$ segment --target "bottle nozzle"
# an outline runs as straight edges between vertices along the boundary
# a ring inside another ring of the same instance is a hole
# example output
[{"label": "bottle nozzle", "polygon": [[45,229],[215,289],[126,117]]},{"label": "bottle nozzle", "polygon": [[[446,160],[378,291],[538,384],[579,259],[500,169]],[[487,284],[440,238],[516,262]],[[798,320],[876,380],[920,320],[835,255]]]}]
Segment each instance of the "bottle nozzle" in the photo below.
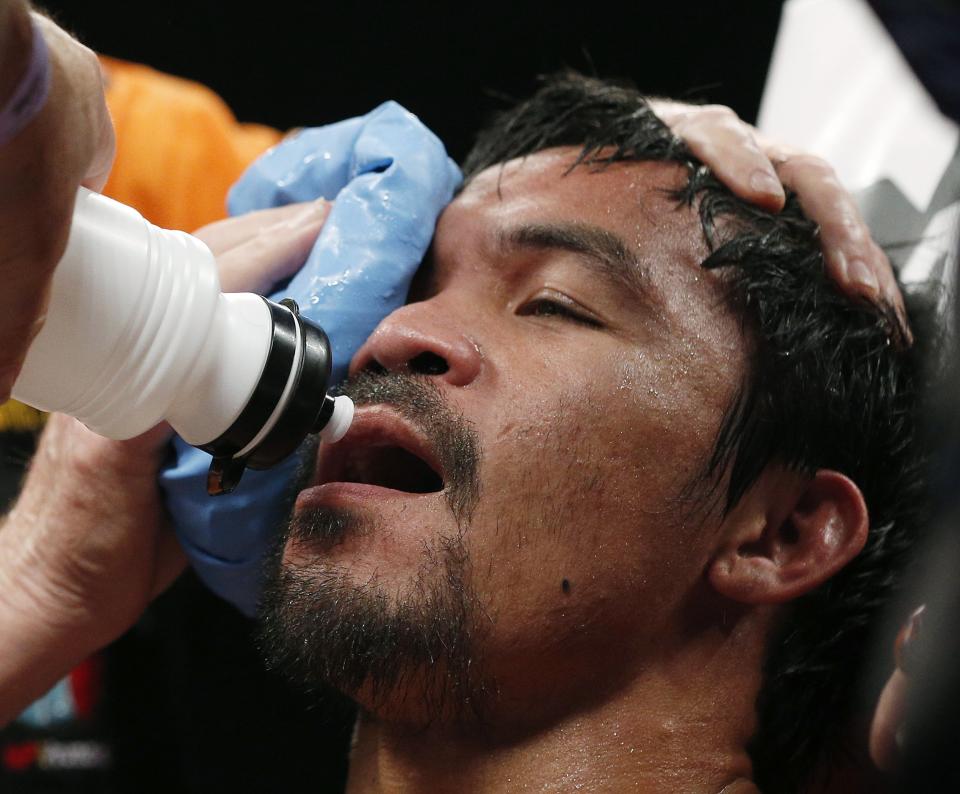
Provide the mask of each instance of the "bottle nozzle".
[{"label": "bottle nozzle", "polygon": [[335,443],[341,439],[349,429],[352,423],[355,409],[353,401],[347,396],[341,395],[335,398],[327,395],[313,432],[319,432],[322,441],[328,443]]},{"label": "bottle nozzle", "polygon": [[291,454],[309,433],[318,433],[324,442],[338,441],[349,430],[353,417],[353,402],[346,396],[334,398],[327,394],[331,373],[331,354],[329,342],[322,328],[300,315],[297,304],[288,298],[276,304],[265,299],[273,320],[273,336],[267,359],[254,392],[240,415],[224,434],[201,447],[214,456],[207,491],[212,494],[227,493],[237,484],[245,467],[260,470],[270,468]]}]

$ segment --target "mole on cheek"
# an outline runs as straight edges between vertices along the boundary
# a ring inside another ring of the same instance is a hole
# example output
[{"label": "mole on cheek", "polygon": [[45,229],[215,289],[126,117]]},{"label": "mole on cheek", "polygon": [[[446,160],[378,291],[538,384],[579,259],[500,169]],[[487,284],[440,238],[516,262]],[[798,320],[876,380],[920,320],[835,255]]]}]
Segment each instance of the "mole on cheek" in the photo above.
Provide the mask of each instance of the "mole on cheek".
[{"label": "mole on cheek", "polygon": [[569,594],[571,589],[571,585],[568,579],[563,579],[562,582],[561,587],[564,594]]}]

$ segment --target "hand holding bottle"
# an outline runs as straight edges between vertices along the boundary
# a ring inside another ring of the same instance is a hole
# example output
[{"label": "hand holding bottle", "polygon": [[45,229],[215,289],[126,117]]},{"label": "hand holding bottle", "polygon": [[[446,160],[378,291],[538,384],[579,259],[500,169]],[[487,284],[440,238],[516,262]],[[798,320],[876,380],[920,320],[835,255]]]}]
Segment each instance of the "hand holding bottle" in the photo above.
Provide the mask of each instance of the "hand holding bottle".
[{"label": "hand holding bottle", "polygon": [[[135,622],[150,601],[172,583],[187,561],[166,519],[157,484],[157,472],[168,450],[170,429],[163,425],[129,441],[110,441],[95,434],[77,421],[61,415],[51,415],[21,495],[0,529],[0,637],[7,638],[0,660],[0,725],[4,724],[88,654],[117,637]],[[206,227],[194,233],[215,252],[221,281],[235,290],[255,289],[265,279],[271,282],[300,268],[324,221],[329,207],[322,203],[310,202],[257,213]]]},{"label": "hand holding bottle", "polygon": [[0,285],[0,403],[7,398],[29,344],[42,325],[50,280],[66,244],[77,188],[81,185],[99,190],[106,181],[115,154],[114,130],[105,103],[102,75],[95,55],[49,20],[31,12],[23,0],[0,0]]}]

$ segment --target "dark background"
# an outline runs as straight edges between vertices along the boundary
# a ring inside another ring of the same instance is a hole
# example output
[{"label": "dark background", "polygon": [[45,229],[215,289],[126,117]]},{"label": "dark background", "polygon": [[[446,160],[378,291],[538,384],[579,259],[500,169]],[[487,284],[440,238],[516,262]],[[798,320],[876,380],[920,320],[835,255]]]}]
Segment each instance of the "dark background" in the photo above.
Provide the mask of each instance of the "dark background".
[{"label": "dark background", "polygon": [[[647,92],[729,105],[747,120],[755,119],[782,5],[776,0],[575,5],[540,2],[523,4],[331,3],[279,0],[241,5],[207,0],[150,2],[40,0],[45,8],[95,50],[205,83],[222,96],[241,120],[265,123],[283,129],[321,124],[364,113],[386,99],[396,99],[421,117],[445,141],[453,157],[462,159],[479,124],[509,97],[524,97],[535,85],[536,75],[569,66],[604,77],[628,77]],[[79,737],[101,741],[113,749],[113,765],[94,774],[0,774],[2,792],[97,792],[216,792],[339,791],[345,774],[351,715],[343,705],[327,702],[307,709],[304,698],[261,669],[252,639],[252,625],[206,591],[189,573],[152,607],[137,626],[104,654],[104,696],[95,721],[66,727],[57,738]],[[12,495],[32,446],[31,434],[0,442],[0,502]],[[13,727],[0,743],[40,738]]]},{"label": "dark background", "polygon": [[40,0],[40,4],[94,49],[109,55],[144,62],[164,71],[202,81],[223,96],[241,120],[261,122],[284,129],[320,124],[364,113],[384,100],[395,99],[417,114],[446,142],[454,158],[462,157],[479,122],[498,106],[495,95],[525,96],[535,84],[535,75],[568,66],[604,77],[631,77],[643,91],[728,104],[749,120],[755,117],[782,4],[777,0],[728,0],[724,2],[636,2],[631,4],[534,2],[520,3],[334,2],[283,0],[242,4],[201,0],[168,0],[158,3],[123,0]]}]

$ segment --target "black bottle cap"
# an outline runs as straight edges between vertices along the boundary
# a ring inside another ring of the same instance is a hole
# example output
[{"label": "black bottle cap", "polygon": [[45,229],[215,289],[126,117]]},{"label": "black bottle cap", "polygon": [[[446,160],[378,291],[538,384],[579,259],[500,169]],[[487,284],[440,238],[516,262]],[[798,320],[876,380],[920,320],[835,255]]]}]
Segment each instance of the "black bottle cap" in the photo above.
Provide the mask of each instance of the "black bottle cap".
[{"label": "black bottle cap", "polygon": [[[264,299],[269,306],[273,323],[272,341],[262,375],[252,396],[235,422],[219,438],[199,447],[213,455],[206,488],[211,495],[227,494],[236,487],[245,468],[268,469],[293,453],[309,433],[317,432],[326,425],[333,413],[333,399],[327,395],[332,363],[329,340],[322,328],[300,315],[298,305],[290,298],[277,303]],[[291,389],[281,413],[268,433],[240,459],[237,454],[248,447],[268,422],[285,391],[296,356],[299,329],[300,360]]]}]

